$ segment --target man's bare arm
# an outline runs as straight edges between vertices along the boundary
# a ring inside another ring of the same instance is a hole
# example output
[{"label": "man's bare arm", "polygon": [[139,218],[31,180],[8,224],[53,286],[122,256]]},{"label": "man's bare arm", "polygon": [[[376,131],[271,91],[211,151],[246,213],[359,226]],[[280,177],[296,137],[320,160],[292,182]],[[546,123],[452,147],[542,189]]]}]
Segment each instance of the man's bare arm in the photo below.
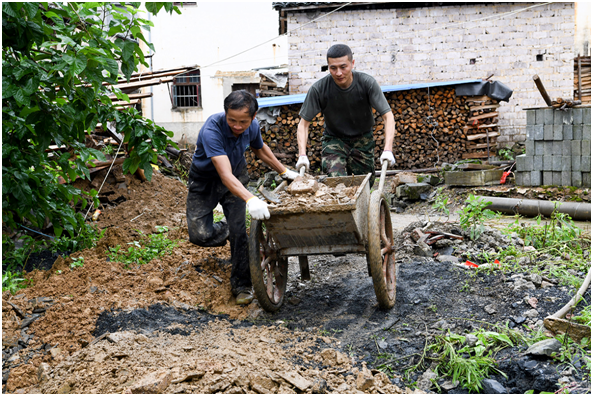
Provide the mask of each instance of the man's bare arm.
[{"label": "man's bare arm", "polygon": [[395,123],[393,114],[390,110],[389,112],[385,113],[382,117],[384,121],[385,129],[385,141],[384,150],[391,151],[393,150],[393,141],[395,133]]},{"label": "man's bare arm", "polygon": [[212,157],[211,159],[223,183],[229,190],[232,194],[246,201],[255,196],[249,192],[238,179],[234,176],[232,172],[232,168],[229,160],[226,155]]},{"label": "man's bare arm", "polygon": [[307,144],[309,127],[311,123],[302,118],[301,117],[297,130],[297,139],[299,152],[299,156],[307,156]]}]

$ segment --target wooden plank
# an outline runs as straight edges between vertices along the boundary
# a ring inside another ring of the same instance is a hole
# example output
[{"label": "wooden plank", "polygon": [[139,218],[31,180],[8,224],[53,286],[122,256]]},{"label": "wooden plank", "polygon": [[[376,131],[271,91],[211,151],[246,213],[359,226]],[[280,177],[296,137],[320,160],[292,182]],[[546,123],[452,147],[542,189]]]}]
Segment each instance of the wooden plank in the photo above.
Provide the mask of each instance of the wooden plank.
[{"label": "wooden plank", "polygon": [[496,137],[500,136],[500,134],[496,132],[489,132],[491,133],[487,133],[472,135],[468,135],[466,140],[471,141],[486,138]]},{"label": "wooden plank", "polygon": [[494,104],[492,105],[488,105],[476,106],[470,107],[470,111],[477,111],[481,110],[492,109],[500,107],[500,105],[498,104]]},{"label": "wooden plank", "polygon": [[[488,158],[488,154],[485,152],[477,152],[473,153],[466,153],[462,154],[462,159],[471,159]],[[491,156],[495,156],[497,154],[496,153],[491,151]]]},{"label": "wooden plank", "polygon": [[[148,98],[153,96],[153,93],[151,92],[147,92],[149,93],[140,93],[132,94],[128,95],[129,99],[139,99]],[[114,95],[110,96],[108,97],[113,101],[119,99]]]},{"label": "wooden plank", "polygon": [[494,141],[491,141],[490,144],[486,143],[474,144],[466,144],[467,149],[472,150],[476,149],[480,149],[489,148],[487,147],[495,148],[496,144],[498,144]]},{"label": "wooden plank", "polygon": [[130,102],[122,101],[118,101],[112,102],[113,105],[118,106],[132,106],[136,105],[140,103],[140,99],[135,99],[137,100],[130,100]]},{"label": "wooden plank", "polygon": [[453,186],[482,186],[497,181],[499,182],[503,173],[503,169],[494,169],[492,170],[469,171],[449,172],[445,172],[445,184]]},{"label": "wooden plank", "polygon": [[467,135],[467,131],[471,129],[484,129],[493,128],[499,126],[496,124],[490,124],[486,125],[481,125],[475,126],[467,125],[462,128],[465,134],[466,133]]},{"label": "wooden plank", "polygon": [[466,100],[466,102],[475,102],[473,103],[479,102],[483,102],[491,100],[494,100],[489,97],[485,95],[483,96],[468,97]]},{"label": "wooden plank", "polygon": [[491,112],[489,113],[485,113],[481,115],[469,118],[468,121],[469,122],[475,121],[483,119],[490,118],[498,117],[498,112]]}]

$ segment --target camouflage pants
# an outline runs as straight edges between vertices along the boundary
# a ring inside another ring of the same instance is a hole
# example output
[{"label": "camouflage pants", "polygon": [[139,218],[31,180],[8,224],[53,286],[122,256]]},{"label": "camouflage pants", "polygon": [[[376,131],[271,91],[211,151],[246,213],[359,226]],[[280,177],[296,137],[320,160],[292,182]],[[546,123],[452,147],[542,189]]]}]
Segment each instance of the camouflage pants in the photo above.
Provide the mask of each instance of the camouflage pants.
[{"label": "camouflage pants", "polygon": [[322,137],[322,172],[331,177],[352,175],[365,175],[368,173],[374,173],[370,179],[370,187],[372,188],[375,179],[374,175],[375,167],[374,154],[375,144],[372,132],[359,137],[351,138],[340,138],[324,135]]}]

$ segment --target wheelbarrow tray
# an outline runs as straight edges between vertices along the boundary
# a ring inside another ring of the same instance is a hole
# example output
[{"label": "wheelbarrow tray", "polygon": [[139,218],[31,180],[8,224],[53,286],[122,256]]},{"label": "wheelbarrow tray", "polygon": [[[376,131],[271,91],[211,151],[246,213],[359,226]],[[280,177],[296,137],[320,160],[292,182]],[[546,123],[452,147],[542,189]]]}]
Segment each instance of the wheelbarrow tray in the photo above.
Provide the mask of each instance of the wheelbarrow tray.
[{"label": "wheelbarrow tray", "polygon": [[278,247],[280,256],[297,256],[321,254],[346,253],[365,253],[368,236],[368,208],[370,196],[369,180],[372,174],[364,175],[326,178],[323,183],[333,188],[342,182],[346,187],[358,186],[355,196],[349,203],[320,205],[316,203],[287,207],[270,207],[270,219],[265,220],[265,226],[272,235]]}]

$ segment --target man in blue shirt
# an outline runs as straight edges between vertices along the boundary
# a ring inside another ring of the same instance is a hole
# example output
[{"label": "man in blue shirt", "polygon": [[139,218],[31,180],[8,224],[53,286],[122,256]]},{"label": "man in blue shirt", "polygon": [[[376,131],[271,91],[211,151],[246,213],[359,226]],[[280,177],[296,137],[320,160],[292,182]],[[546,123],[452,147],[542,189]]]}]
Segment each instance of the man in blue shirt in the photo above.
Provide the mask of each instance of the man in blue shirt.
[{"label": "man in blue shirt", "polygon": [[[259,158],[286,179],[292,180],[299,175],[282,165],[262,139],[259,124],[255,117],[259,105],[254,96],[244,90],[232,92],[224,101],[224,112],[210,116],[199,133],[189,175],[186,213],[190,241],[197,245],[206,247],[223,246],[228,238],[230,242],[232,268],[230,277],[231,289],[238,305],[249,304],[253,298],[252,286],[249,267],[248,245],[245,220],[246,206],[254,220],[267,220],[270,216],[267,204],[250,193],[246,187],[249,180],[244,153],[250,147]],[[213,210],[220,203],[223,209],[226,221],[213,223]]]}]

